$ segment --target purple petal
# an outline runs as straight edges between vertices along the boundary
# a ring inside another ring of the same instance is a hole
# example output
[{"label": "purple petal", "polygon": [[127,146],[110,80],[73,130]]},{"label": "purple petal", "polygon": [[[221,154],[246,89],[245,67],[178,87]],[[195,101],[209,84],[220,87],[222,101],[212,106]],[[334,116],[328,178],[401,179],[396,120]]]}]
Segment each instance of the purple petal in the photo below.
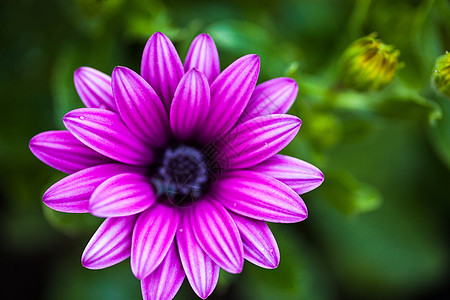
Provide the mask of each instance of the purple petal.
[{"label": "purple petal", "polygon": [[250,168],[250,170],[266,174],[275,178],[287,185],[300,195],[316,188],[323,182],[324,178],[323,173],[315,166],[299,159],[283,155],[278,154],[273,156],[265,161]]},{"label": "purple petal", "polygon": [[153,89],[143,78],[133,71],[124,67],[116,67],[113,72],[112,77],[112,86],[118,109],[123,121],[134,134],[156,148],[165,145],[169,137],[169,126],[167,113],[163,104]]},{"label": "purple petal", "polygon": [[143,52],[141,67],[141,75],[152,87],[156,92],[165,105],[167,111],[169,110],[172,99],[177,86],[184,73],[183,66],[175,48],[169,38],[162,33],[157,32],[151,36],[147,43]]},{"label": "purple petal", "polygon": [[110,178],[105,181],[96,188],[89,201],[89,211],[94,215],[100,217],[118,217],[131,215],[139,213],[150,207],[155,201],[157,196],[154,192],[149,179],[147,176],[133,173],[123,173]]},{"label": "purple petal", "polygon": [[96,188],[103,182],[109,178],[118,174],[128,172],[136,172],[138,173],[144,171],[134,167],[116,163],[112,164],[106,164],[92,167],[79,171],[64,178],[54,184],[44,193],[43,198],[44,203],[49,207],[57,211],[75,213],[84,213],[89,212],[89,199]]},{"label": "purple petal", "polygon": [[178,140],[183,141],[190,140],[197,132],[198,127],[208,115],[210,108],[210,94],[209,85],[205,76],[199,71],[195,69],[190,69],[181,80],[175,93],[173,101],[170,110],[170,124],[174,135]]},{"label": "purple petal", "polygon": [[192,68],[196,68],[202,72],[206,77],[209,83],[212,83],[217,76],[220,72],[220,64],[218,52],[215,44],[212,38],[206,33],[202,33],[195,38],[192,42],[186,57],[185,64],[185,71],[187,72]]},{"label": "purple petal", "polygon": [[209,197],[206,197],[195,204],[193,212],[190,219],[192,227],[198,242],[202,248],[214,262],[227,272],[236,274],[241,272],[243,267],[243,245],[237,227],[227,210],[219,203],[215,200]]},{"label": "purple petal", "polygon": [[63,121],[67,129],[84,144],[98,152],[110,158],[127,164],[146,165],[152,162],[154,156],[152,149],[133,134],[125,125],[118,114],[110,111],[91,108],[74,109],[64,116]]},{"label": "purple petal", "polygon": [[298,132],[301,122],[297,117],[289,115],[282,114],[280,115],[268,115],[255,118],[239,125],[226,135],[221,142],[222,149],[219,155],[220,159],[225,162],[224,168],[233,169],[240,169],[249,167],[261,162],[272,156],[281,150],[291,142]]},{"label": "purple petal", "polygon": [[87,147],[67,131],[48,131],[46,132],[42,132],[31,139],[29,145],[31,152],[39,159],[46,164],[63,172],[69,173],[73,173],[92,166],[112,162],[110,159]]},{"label": "purple petal", "polygon": [[278,266],[280,258],[279,250],[275,239],[267,224],[263,221],[256,220],[232,213],[230,213],[235,223],[239,230],[242,239],[244,250],[244,258],[256,265],[257,265],[263,268],[272,269]]},{"label": "purple petal", "polygon": [[185,277],[185,274],[180,259],[176,246],[175,240],[174,240],[161,264],[148,276],[141,281],[141,287],[143,298],[145,300],[172,300],[181,286]]},{"label": "purple petal", "polygon": [[147,210],[140,214],[136,223],[133,233],[131,261],[131,268],[134,275],[139,279],[143,279],[154,271],[160,264],[168,251],[177,231],[178,221],[177,211],[173,208],[159,203],[156,203]]},{"label": "purple petal", "polygon": [[99,71],[89,67],[81,67],[74,72],[74,82],[76,90],[85,106],[89,108],[100,108],[114,111],[118,111],[112,94],[111,83],[111,77]]},{"label": "purple petal", "polygon": [[281,223],[292,223],[304,220],[307,216],[307,209],[302,199],[289,187],[272,177],[252,171],[243,170],[241,171],[234,171],[223,174],[221,178],[214,182],[211,193],[217,199],[228,209],[239,214],[258,220]]},{"label": "purple petal", "polygon": [[220,74],[211,85],[211,109],[202,132],[201,139],[206,142],[219,137],[231,129],[241,115],[245,108],[255,87],[259,72],[260,63],[258,55],[247,55],[235,61]]},{"label": "purple petal", "polygon": [[219,271],[220,269],[202,249],[198,243],[193,231],[188,217],[184,217],[177,233],[177,241],[178,249],[183,267],[187,278],[193,290],[200,298],[205,299],[213,292],[217,284],[219,276]]},{"label": "purple petal", "polygon": [[265,82],[257,86],[256,87],[247,105],[238,122],[241,123],[259,116],[273,114],[283,114],[287,112],[297,97],[298,89],[297,83],[292,78],[276,78]]},{"label": "purple petal", "polygon": [[111,218],[107,218],[101,225],[92,237],[86,247],[82,255],[82,263],[86,268],[93,269],[102,269],[116,264],[128,258],[131,252],[131,243],[132,231],[136,220],[136,216],[127,216],[129,217]]}]

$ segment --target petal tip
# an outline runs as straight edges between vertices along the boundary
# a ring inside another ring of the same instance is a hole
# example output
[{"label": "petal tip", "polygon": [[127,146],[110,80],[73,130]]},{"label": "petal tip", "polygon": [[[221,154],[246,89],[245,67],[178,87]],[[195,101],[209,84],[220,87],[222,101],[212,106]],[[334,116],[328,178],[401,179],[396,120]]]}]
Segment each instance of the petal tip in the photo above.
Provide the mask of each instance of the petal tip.
[{"label": "petal tip", "polygon": [[88,269],[96,269],[92,264],[91,257],[89,257],[85,252],[82,254],[81,261],[82,266]]},{"label": "petal tip", "polygon": [[84,66],[77,68],[74,72],[74,79],[77,80],[77,78],[83,74],[84,73],[86,73],[90,71],[92,69],[89,67]]},{"label": "petal tip", "polygon": [[113,70],[112,75],[113,77],[115,73],[119,73],[121,74],[127,71],[128,69],[127,67],[121,66],[116,66]]},{"label": "petal tip", "polygon": [[260,66],[260,57],[256,54],[250,54],[246,56],[246,59],[252,64],[253,64],[254,69],[255,68],[259,68]]}]

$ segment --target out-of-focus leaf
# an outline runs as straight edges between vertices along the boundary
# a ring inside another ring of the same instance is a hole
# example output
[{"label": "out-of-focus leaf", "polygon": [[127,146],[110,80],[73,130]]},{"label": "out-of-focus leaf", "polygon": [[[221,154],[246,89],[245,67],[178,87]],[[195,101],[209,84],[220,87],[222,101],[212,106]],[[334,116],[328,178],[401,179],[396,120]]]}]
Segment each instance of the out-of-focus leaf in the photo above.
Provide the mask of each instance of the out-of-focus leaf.
[{"label": "out-of-focus leaf", "polygon": [[[62,117],[69,111],[76,108],[85,107],[78,95],[75,88],[73,79],[74,73],[79,67],[86,66],[92,67],[110,76],[114,67],[120,64],[122,60],[120,54],[121,54],[117,47],[117,41],[115,37],[105,36],[100,39],[87,44],[80,44],[75,46],[71,44],[62,45],[59,53],[55,60],[52,76],[50,82],[50,88],[53,102],[55,123],[59,125],[60,129],[64,129],[62,122]],[[140,63],[137,60],[136,64]]]},{"label": "out-of-focus leaf", "polygon": [[429,130],[431,139],[434,146],[439,156],[450,170],[450,99],[441,96],[436,99],[443,109],[443,118],[437,121],[434,125],[430,126]]},{"label": "out-of-focus leaf", "polygon": [[142,299],[139,281],[133,276],[129,265],[129,261],[127,260],[112,267],[102,270],[90,270],[86,269],[81,265],[80,260],[82,250],[77,247],[76,251],[70,251],[52,266],[48,268],[48,274],[45,299],[54,300],[81,300],[94,300],[105,299],[112,300],[135,299]]},{"label": "out-of-focus leaf", "polygon": [[43,214],[48,223],[57,230],[67,235],[74,236],[78,236],[83,234],[87,234],[92,232],[99,226],[103,219],[98,218],[86,213],[84,214],[76,214],[66,213],[55,211],[51,209],[42,203],[41,205]]},{"label": "out-of-focus leaf", "polygon": [[389,90],[387,90],[385,94],[382,94],[382,101],[380,101],[380,110],[388,115],[392,115],[399,114],[399,116],[404,117],[421,118],[422,116],[426,116],[430,125],[442,117],[442,111],[440,106],[434,101],[420,95],[417,91],[413,90],[405,85],[401,81],[396,81]]},{"label": "out-of-focus leaf", "polygon": [[309,208],[321,216],[314,219],[315,236],[321,240],[322,249],[326,251],[339,284],[343,285],[347,293],[356,299],[365,298],[368,294],[375,299],[384,299],[388,295],[393,298],[404,297],[408,299],[418,291],[431,284],[444,274],[448,255],[443,245],[442,235],[437,225],[432,218],[431,209],[425,209],[418,207],[417,202],[412,202],[395,203],[395,198],[390,197],[380,209],[363,217],[350,219],[337,212],[325,201],[317,201],[310,203]]},{"label": "out-of-focus leaf", "polygon": [[382,91],[370,93],[359,93],[351,91],[345,91],[335,94],[329,105],[339,109],[352,111],[356,113],[363,113],[368,112],[378,114],[382,114],[386,116],[421,120],[425,119],[432,123],[441,118],[442,114],[440,106],[434,101],[420,95],[417,91],[410,88],[398,79]]},{"label": "out-of-focus leaf", "polygon": [[173,38],[178,34],[180,30],[172,25],[172,19],[163,1],[155,0],[134,0],[127,3],[127,8],[123,15],[126,29],[129,36],[140,39],[147,40],[151,34],[157,31],[163,32],[170,37]]},{"label": "out-of-focus leaf", "polygon": [[280,263],[277,269],[271,270],[262,269],[250,263],[246,262],[243,273],[240,280],[236,281],[242,299],[255,300],[273,300],[271,299],[286,300],[299,299],[318,300],[333,299],[329,273],[325,272],[321,263],[318,258],[308,246],[300,234],[296,234],[290,228],[284,228],[285,225],[272,224],[271,227],[280,249],[281,257]]},{"label": "out-of-focus leaf", "polygon": [[326,181],[324,185],[323,191],[326,195],[326,199],[337,209],[341,212],[347,215],[356,215],[369,212],[377,209],[381,206],[382,200],[382,196],[376,188],[367,184],[360,182],[347,171],[343,170],[338,170],[340,171],[327,172]]},{"label": "out-of-focus leaf", "polygon": [[9,211],[9,214],[2,216],[0,223],[1,228],[0,233],[2,240],[2,249],[15,256],[24,254],[33,256],[50,250],[57,244],[54,242],[58,241],[57,235],[51,229],[42,217],[41,215],[35,214],[33,210],[28,209],[15,212]]},{"label": "out-of-focus leaf", "polygon": [[[289,64],[299,59],[300,52],[292,47],[289,43],[281,41],[268,29],[257,24],[246,21],[225,20],[214,23],[205,29],[212,36],[220,51],[220,53],[225,52],[233,55],[234,59],[239,56],[251,53],[255,53],[259,55],[261,59],[262,65],[270,66],[270,68],[262,68],[263,72],[272,76],[279,76],[283,75],[286,68]],[[226,65],[232,61],[225,61]]]}]

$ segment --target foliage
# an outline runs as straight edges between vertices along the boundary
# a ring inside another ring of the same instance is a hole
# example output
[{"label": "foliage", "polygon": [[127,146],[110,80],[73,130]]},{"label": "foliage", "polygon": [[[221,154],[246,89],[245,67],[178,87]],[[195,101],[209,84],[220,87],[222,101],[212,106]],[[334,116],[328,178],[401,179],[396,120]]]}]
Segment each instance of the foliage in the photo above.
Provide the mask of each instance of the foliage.
[{"label": "foliage", "polygon": [[[304,121],[299,135],[285,152],[318,165],[325,174],[325,182],[318,190],[304,195],[309,211],[309,218],[300,224],[272,226],[280,246],[282,260],[278,269],[270,272],[247,264],[240,276],[221,274],[219,287],[210,299],[348,299],[430,298],[449,294],[445,282],[448,276],[450,242],[448,236],[450,206],[448,192],[450,161],[450,99],[438,91],[432,80],[436,59],[450,49],[450,3],[444,0],[405,1],[399,0],[248,1],[112,0],[19,0],[0,3],[1,66],[0,79],[4,115],[0,120],[2,254],[6,256],[6,270],[12,273],[9,289],[16,298],[54,299],[139,299],[139,283],[132,277],[126,262],[101,274],[83,269],[76,261],[99,221],[89,216],[69,216],[41,209],[42,186],[48,186],[60,174],[39,162],[28,150],[27,143],[31,137],[41,131],[62,128],[61,118],[68,110],[82,106],[73,86],[73,71],[84,64],[110,74],[115,65],[125,65],[139,71],[140,55],[148,37],[155,31],[162,31],[172,39],[183,58],[193,37],[201,32],[209,32],[218,46],[222,68],[244,54],[255,53],[261,56],[260,82],[274,77],[287,76],[294,78],[299,84],[299,96],[290,113],[297,115]],[[405,64],[396,74],[395,80],[380,91],[360,92],[342,87],[338,62],[344,50],[357,39],[376,31],[380,40],[400,50],[399,61]],[[195,295],[184,286],[175,299],[195,299]],[[28,289],[21,287],[25,279]]]}]

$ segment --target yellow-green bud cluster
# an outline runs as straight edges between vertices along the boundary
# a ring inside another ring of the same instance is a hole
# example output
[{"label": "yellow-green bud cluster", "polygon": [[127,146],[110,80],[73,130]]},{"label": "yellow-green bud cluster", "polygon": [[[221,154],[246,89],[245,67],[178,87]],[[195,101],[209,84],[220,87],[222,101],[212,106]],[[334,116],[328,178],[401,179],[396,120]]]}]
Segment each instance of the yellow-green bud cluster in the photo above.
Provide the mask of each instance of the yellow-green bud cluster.
[{"label": "yellow-green bud cluster", "polygon": [[380,40],[375,38],[377,34],[373,33],[357,40],[346,49],[341,58],[341,81],[346,87],[361,91],[377,91],[382,89],[394,79],[395,72],[398,66],[398,57],[401,52],[390,45],[383,44]]},{"label": "yellow-green bud cluster", "polygon": [[447,53],[443,55],[438,58],[436,63],[435,70],[433,77],[434,82],[439,91],[443,94],[450,97],[450,52],[445,52]]}]

